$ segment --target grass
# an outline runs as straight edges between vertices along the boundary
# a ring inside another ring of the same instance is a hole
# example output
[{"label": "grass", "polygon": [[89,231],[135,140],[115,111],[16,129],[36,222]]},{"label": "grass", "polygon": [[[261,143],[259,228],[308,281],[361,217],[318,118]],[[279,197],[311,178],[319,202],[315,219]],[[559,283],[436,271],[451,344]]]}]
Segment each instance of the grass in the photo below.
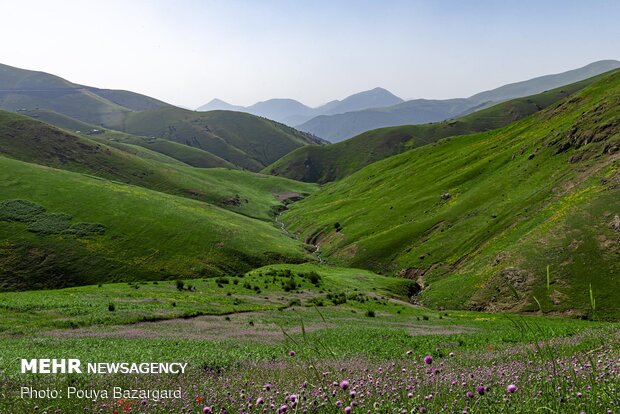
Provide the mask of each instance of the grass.
[{"label": "grass", "polygon": [[[69,412],[86,410],[154,412],[178,411],[182,406],[194,413],[206,406],[238,412],[240,392],[247,396],[253,405],[260,396],[281,406],[289,394],[305,396],[302,407],[319,397],[319,412],[340,412],[352,402],[349,390],[357,391],[355,411],[376,410],[380,412],[426,407],[431,412],[456,399],[459,411],[475,402],[478,412],[526,412],[549,404],[562,412],[583,407],[616,407],[608,395],[618,384],[607,361],[618,356],[618,324],[549,317],[523,317],[462,311],[435,311],[411,305],[403,299],[403,280],[356,269],[336,268],[309,263],[298,265],[277,265],[258,268],[244,275],[186,281],[176,282],[106,284],[58,290],[0,293],[0,359],[4,368],[0,375],[4,396],[0,401],[0,410],[18,413],[39,410]],[[87,362],[188,362],[188,371],[182,375],[20,375],[19,358],[37,358],[68,356]],[[145,401],[105,397],[49,399],[18,398],[21,385],[42,389],[105,389],[112,393],[112,387],[151,389],[181,389],[181,399],[158,401],[148,397]],[[580,369],[570,380],[559,377],[549,384],[544,380],[553,361]],[[365,297],[316,307],[309,299],[329,294]],[[482,384],[487,388],[484,398],[478,395],[468,403],[465,392]],[[502,401],[507,383],[516,383],[520,391],[507,402]],[[287,293],[280,284],[292,275],[301,287]],[[346,378],[352,389],[331,395],[332,383],[340,384]],[[590,378],[589,356],[603,363],[595,363],[599,380]],[[242,284],[260,285],[263,290],[258,296]],[[434,357],[430,372],[422,361],[425,354]],[[329,391],[330,397],[322,400],[320,387]],[[382,394],[383,386],[393,388],[393,393]],[[307,275],[319,274],[319,284]],[[542,397],[529,397],[543,389]],[[566,399],[559,403],[555,395],[562,395]],[[449,386],[457,378],[459,387]],[[434,398],[425,399],[432,391]]]},{"label": "grass", "polygon": [[263,170],[263,172],[303,181],[323,183],[340,180],[372,163],[439,140],[443,138],[491,130],[505,126],[528,116],[554,104],[600,79],[606,75],[601,75],[586,80],[528,97],[513,99],[453,120],[420,125],[409,125],[383,128],[368,131],[347,140],[331,145],[319,147],[309,146],[300,148],[283,157]]},{"label": "grass", "polygon": [[[280,204],[273,194],[290,193],[306,194],[315,191],[316,186],[297,182],[291,180],[226,169],[199,169],[164,159],[160,156],[145,155],[143,149],[128,152],[124,145],[119,149],[108,146],[109,141],[100,140],[94,141],[87,137],[73,135],[45,124],[20,115],[0,111],[0,141],[1,153],[9,157],[28,162],[91,175],[135,185],[166,193],[207,202],[245,215],[263,220],[271,220],[273,208]],[[188,147],[166,141],[171,146]]]},{"label": "grass", "polygon": [[[498,130],[446,139],[375,163],[295,204],[283,218],[289,229],[308,241],[320,245],[322,257],[332,263],[370,269],[385,274],[401,274],[416,278],[425,286],[421,298],[428,306],[472,309],[537,311],[538,307],[532,297],[538,298],[545,312],[568,312],[587,317],[590,308],[588,289],[590,282],[597,293],[597,317],[618,318],[618,249],[612,225],[618,205],[617,146],[620,126],[617,100],[620,95],[620,74],[615,72],[541,112]],[[552,292],[547,292],[544,273],[547,264],[556,269]]]},{"label": "grass", "polygon": [[253,171],[258,171],[294,149],[306,145],[315,145],[323,142],[310,135],[273,121],[245,113],[226,111],[195,112],[177,108],[160,108],[151,110],[131,113],[122,122],[105,124],[106,127],[142,136],[165,139],[209,152],[239,167]]},{"label": "grass", "polygon": [[[301,261],[308,257],[301,244],[285,235],[271,223],[232,212],[215,205],[72,172],[63,171],[0,157],[0,193],[2,200],[25,200],[45,208],[48,213],[70,215],[72,228],[77,234],[50,234],[34,233],[28,229],[29,223],[0,220],[0,269],[3,290],[60,287],[108,281],[118,281],[200,277],[247,270],[267,263]],[[248,198],[264,206],[252,205],[257,216],[268,217],[272,204],[279,204],[272,195],[259,193],[255,187],[256,193],[248,194]],[[97,223],[105,227],[105,233],[80,237],[85,225],[76,223]],[[227,172],[223,171],[214,179],[225,180]],[[235,171],[239,182],[244,173]]]}]

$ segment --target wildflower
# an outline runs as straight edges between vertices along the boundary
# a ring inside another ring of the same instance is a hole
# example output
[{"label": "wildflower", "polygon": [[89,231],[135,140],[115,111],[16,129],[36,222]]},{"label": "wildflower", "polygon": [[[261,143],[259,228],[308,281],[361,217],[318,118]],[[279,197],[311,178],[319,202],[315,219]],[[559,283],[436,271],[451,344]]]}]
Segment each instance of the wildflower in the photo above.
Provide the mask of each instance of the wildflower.
[{"label": "wildflower", "polygon": [[288,406],[284,405],[282,405],[279,410],[280,413],[283,413],[287,411],[288,410]]},{"label": "wildflower", "polygon": [[471,399],[473,397],[473,393],[469,391],[466,393],[466,397],[469,399]]},{"label": "wildflower", "polygon": [[295,351],[291,351],[293,350],[289,351],[289,355],[292,357],[294,357],[296,355]]},{"label": "wildflower", "polygon": [[507,390],[509,393],[513,393],[517,391],[517,389],[518,389],[516,385],[512,384],[511,384],[507,386]]},{"label": "wildflower", "polygon": [[260,405],[264,403],[264,399],[263,397],[259,397],[256,401],[256,405]]},{"label": "wildflower", "polygon": [[581,392],[577,392],[576,396],[579,398],[582,398],[583,394]]},{"label": "wildflower", "polygon": [[349,406],[346,406],[344,409],[344,413],[346,414],[350,414],[352,410],[353,409]]},{"label": "wildflower", "polygon": [[348,389],[350,384],[348,380],[344,380],[340,382],[340,388],[344,390]]},{"label": "wildflower", "polygon": [[412,398],[413,397],[413,393],[408,393],[407,396],[407,398]]},{"label": "wildflower", "polygon": [[483,386],[478,386],[477,389],[477,393],[480,395],[484,395],[486,390],[485,389]]},{"label": "wildflower", "polygon": [[202,412],[208,414],[212,414],[212,408],[208,406],[204,406]]},{"label": "wildflower", "polygon": [[271,385],[272,384],[269,383],[265,384],[263,388],[268,391],[270,390],[271,386]]}]

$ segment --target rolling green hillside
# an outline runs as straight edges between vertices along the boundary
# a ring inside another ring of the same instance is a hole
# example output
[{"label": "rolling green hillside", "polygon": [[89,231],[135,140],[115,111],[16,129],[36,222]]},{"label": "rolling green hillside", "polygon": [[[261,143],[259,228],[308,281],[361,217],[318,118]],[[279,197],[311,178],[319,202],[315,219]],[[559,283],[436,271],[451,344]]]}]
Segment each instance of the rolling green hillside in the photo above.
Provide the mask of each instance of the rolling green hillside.
[{"label": "rolling green hillside", "polygon": [[[19,114],[28,116],[66,130],[70,132],[120,149],[134,154],[138,152],[143,156],[148,152],[147,158],[158,159],[169,163],[172,159],[183,164],[204,168],[222,167],[227,168],[237,168],[231,163],[211,153],[192,147],[164,139],[144,137],[107,129],[96,125],[85,123],[53,111],[42,109],[35,109],[31,110],[19,110]],[[144,147],[148,151],[138,151],[135,146]],[[161,155],[153,154],[153,152]]]},{"label": "rolling green hillside", "polygon": [[551,105],[591,84],[606,75],[602,75],[536,95],[511,100],[454,120],[430,124],[392,127],[369,131],[348,140],[331,145],[319,147],[302,147],[285,156],[263,170],[263,172],[302,181],[324,183],[341,179],[374,162],[435,141],[445,137],[492,130],[509,124],[532,114]]},{"label": "rolling green hillside", "polygon": [[[118,130],[141,137],[124,137],[132,144],[143,146],[172,157],[190,165],[201,167],[239,167],[256,172],[298,147],[311,144],[322,144],[322,140],[279,123],[251,115],[228,111],[217,111],[201,113],[178,108],[155,99],[129,91],[102,89],[75,84],[50,74],[0,65],[0,109],[23,113],[73,132],[107,129]],[[193,150],[165,142],[170,141],[197,149]]]},{"label": "rolling green hillside", "polygon": [[271,220],[274,206],[281,204],[274,195],[285,193],[309,193],[314,191],[315,186],[286,179],[247,172],[223,169],[199,169],[176,163],[172,160],[162,160],[162,156],[150,153],[145,149],[138,147],[131,154],[131,148],[113,148],[105,144],[103,139],[97,142],[85,137],[77,136],[23,116],[0,111],[0,154],[11,158],[71,171],[83,173],[211,203],[242,214],[264,220]]},{"label": "rolling green hillside", "polygon": [[620,178],[618,158],[620,151],[620,72],[615,72],[554,105],[529,117],[498,130],[446,139],[374,163],[294,205],[284,218],[289,227],[310,242],[320,246],[322,257],[329,261],[412,278],[425,287],[419,299],[426,304],[451,308],[559,312],[620,318],[620,245]]},{"label": "rolling green hillside", "polygon": [[153,110],[130,113],[121,123],[109,123],[107,127],[137,135],[162,138],[206,151],[216,155],[236,165],[252,171],[257,171],[300,146],[323,143],[318,138],[270,120],[245,113],[226,111],[197,112],[176,108],[164,108]]},{"label": "rolling green hillside", "polygon": [[51,288],[114,281],[205,277],[226,273],[243,272],[260,265],[278,262],[298,262],[308,259],[300,243],[288,237],[272,224],[240,215],[210,204],[85,175],[27,163],[0,156],[0,290]]}]

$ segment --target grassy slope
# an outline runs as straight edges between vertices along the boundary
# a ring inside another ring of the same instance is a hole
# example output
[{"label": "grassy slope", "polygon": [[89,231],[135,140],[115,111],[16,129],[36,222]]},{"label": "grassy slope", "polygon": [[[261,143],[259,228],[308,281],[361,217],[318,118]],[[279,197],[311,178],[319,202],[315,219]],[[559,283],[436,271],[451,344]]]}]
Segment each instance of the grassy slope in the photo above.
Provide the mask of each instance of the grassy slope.
[{"label": "grassy slope", "polygon": [[[421,300],[436,306],[499,310],[537,310],[536,297],[545,311],[564,311],[572,309],[585,313],[590,307],[588,288],[592,285],[599,315],[620,317],[618,222],[618,151],[620,144],[620,72],[616,72],[542,112],[499,130],[448,139],[379,161],[334,184],[294,206],[284,218],[293,230],[321,245],[322,255],[332,261],[388,273],[401,273],[417,279],[426,286]],[[548,264],[551,270],[551,286],[547,290],[545,270]],[[451,195],[446,201],[440,196],[446,193]],[[342,227],[336,232],[335,223]]]},{"label": "grassy slope", "polygon": [[302,261],[305,256],[301,244],[292,240],[271,224],[243,216],[209,204],[71,172],[63,171],[0,157],[0,194],[2,199],[25,199],[40,204],[51,213],[65,213],[73,217],[73,222],[102,223],[106,228],[105,234],[82,237],[66,234],[43,234],[27,231],[25,223],[0,221],[0,271],[3,289],[43,288],[76,285],[104,281],[196,277],[227,272],[237,272],[276,261]]},{"label": "grassy slope", "polygon": [[[79,137],[22,116],[0,111],[0,154],[17,159],[66,170],[88,174],[211,203],[248,216],[266,220],[271,219],[272,208],[279,204],[273,193],[295,192],[306,193],[314,191],[315,186],[285,179],[246,172],[222,169],[197,169],[165,159],[142,148],[133,148],[135,155],[130,153],[132,148],[117,149],[104,144],[104,139],[97,142],[85,137]],[[239,198],[240,202],[233,202],[235,198]]]},{"label": "grassy slope", "polygon": [[388,157],[438,140],[445,137],[492,130],[509,124],[532,114],[555,103],[569,95],[578,91],[602,77],[599,76],[529,97],[514,99],[454,120],[430,124],[390,127],[369,131],[348,140],[331,145],[319,147],[302,147],[285,156],[263,170],[263,172],[303,181],[323,183],[338,180],[349,175],[374,162]]},{"label": "grassy slope", "polygon": [[[159,157],[152,153],[148,154],[146,158],[164,160],[165,158],[172,158],[182,163],[196,167],[207,168],[221,167],[226,168],[236,168],[233,164],[211,153],[192,147],[164,139],[138,136],[113,130],[108,130],[96,125],[86,123],[50,110],[39,109],[33,110],[20,111],[20,115],[25,115],[77,134],[134,154],[137,152],[135,146],[140,146],[152,152],[160,153],[164,157]],[[146,151],[138,151],[142,155],[146,155]],[[128,149],[125,144],[133,145]],[[170,164],[170,159],[164,161]],[[97,129],[97,134],[93,133]]]},{"label": "grassy slope", "polygon": [[303,145],[316,144],[321,142],[308,134],[302,133],[284,125],[248,114],[229,111],[194,112],[177,108],[171,109],[159,109],[129,114],[121,123],[110,123],[108,127],[138,135],[163,138],[210,152],[234,164],[250,170],[257,171],[291,151]]},{"label": "grassy slope", "polygon": [[119,122],[131,111],[158,107],[168,107],[168,104],[146,96],[127,91],[121,91],[92,88],[70,82],[59,77],[47,73],[27,70],[0,64],[0,108],[13,111],[25,108],[29,109],[40,108],[50,110],[70,117],[83,122],[100,125],[108,123]]}]

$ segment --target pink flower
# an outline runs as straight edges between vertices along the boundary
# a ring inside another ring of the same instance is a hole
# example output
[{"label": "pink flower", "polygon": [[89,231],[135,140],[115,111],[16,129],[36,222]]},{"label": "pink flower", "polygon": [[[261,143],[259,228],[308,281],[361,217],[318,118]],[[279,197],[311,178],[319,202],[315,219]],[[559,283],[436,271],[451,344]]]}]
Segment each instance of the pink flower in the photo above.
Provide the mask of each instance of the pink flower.
[{"label": "pink flower", "polygon": [[256,400],[256,404],[259,405],[260,405],[264,403],[264,398],[260,397]]},{"label": "pink flower", "polygon": [[432,356],[428,355],[424,357],[424,362],[428,365],[432,364],[433,360]]},{"label": "pink flower", "polygon": [[346,414],[350,414],[352,410],[350,406],[346,406],[344,409],[344,413]]},{"label": "pink flower", "polygon": [[518,389],[516,385],[512,384],[511,384],[507,386],[507,390],[509,393],[513,393],[517,391],[517,389]]},{"label": "pink flower", "polygon": [[292,357],[294,357],[296,355],[295,351],[291,351],[293,350],[289,351],[289,355]]},{"label": "pink flower", "polygon": [[346,380],[341,381],[340,384],[340,388],[344,390],[348,389],[350,384],[348,380],[344,379]]}]

